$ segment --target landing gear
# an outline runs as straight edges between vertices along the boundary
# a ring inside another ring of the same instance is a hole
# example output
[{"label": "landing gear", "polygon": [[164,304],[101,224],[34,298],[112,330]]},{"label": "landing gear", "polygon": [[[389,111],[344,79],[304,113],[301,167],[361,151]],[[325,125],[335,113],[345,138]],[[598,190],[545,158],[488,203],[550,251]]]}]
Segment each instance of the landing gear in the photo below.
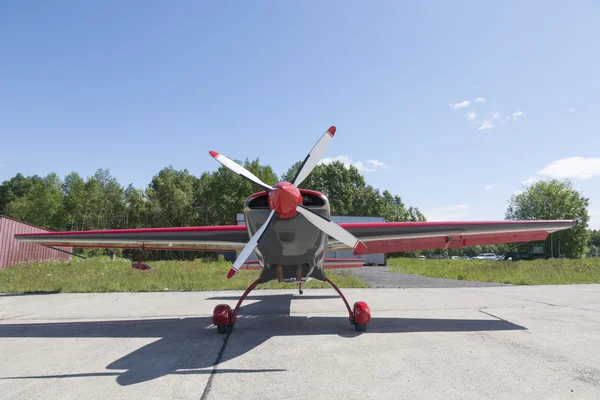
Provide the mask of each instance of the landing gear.
[{"label": "landing gear", "polygon": [[225,304],[220,304],[215,307],[213,313],[213,324],[217,326],[218,333],[223,334],[228,332],[230,327],[230,323],[233,313],[230,306]]},{"label": "landing gear", "polygon": [[138,263],[132,263],[132,268],[135,269],[144,270],[148,270],[152,268],[148,265],[144,263],[142,263],[143,260],[144,250],[143,246],[140,246],[139,249],[141,252],[139,258]]},{"label": "landing gear", "polygon": [[355,330],[362,332],[366,331],[367,325],[371,320],[371,314],[370,309],[366,303],[361,301],[354,304],[354,322]]},{"label": "landing gear", "polygon": [[350,323],[355,326],[355,330],[361,332],[366,331],[367,326],[371,320],[371,314],[370,309],[366,303],[361,301],[355,303],[353,309],[351,309],[348,302],[343,294],[335,284],[330,280],[326,277],[326,282],[333,288],[335,289],[340,296],[344,302],[347,308],[349,315]]},{"label": "landing gear", "polygon": [[[243,301],[254,288],[260,283],[259,278],[248,287],[239,300],[234,310],[228,305],[224,304],[220,304],[215,307],[213,313],[213,324],[217,326],[218,333],[223,334],[228,333],[233,327],[236,321],[238,311]],[[366,303],[361,301],[354,303],[353,308],[351,308],[345,297],[338,287],[330,280],[326,278],[326,282],[337,291],[344,302],[348,310],[350,323],[354,326],[356,331],[360,332],[364,332],[371,320],[371,314],[370,309]],[[303,295],[302,283],[298,283],[299,294]]]},{"label": "landing gear", "polygon": [[300,296],[301,295],[303,294],[302,283],[298,283],[298,288]]},{"label": "landing gear", "polygon": [[243,301],[248,295],[260,282],[258,279],[249,286],[239,300],[234,310],[232,311],[230,306],[225,304],[220,304],[216,306],[213,312],[213,324],[217,326],[218,333],[223,334],[228,332],[234,326],[239,309]]}]

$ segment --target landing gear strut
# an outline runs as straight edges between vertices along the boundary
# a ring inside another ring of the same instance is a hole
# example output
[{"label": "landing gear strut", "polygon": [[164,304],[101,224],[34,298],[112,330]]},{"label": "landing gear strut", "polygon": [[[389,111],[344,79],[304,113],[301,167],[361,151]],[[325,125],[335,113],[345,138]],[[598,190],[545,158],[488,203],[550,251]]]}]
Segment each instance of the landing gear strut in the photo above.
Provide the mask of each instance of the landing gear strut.
[{"label": "landing gear strut", "polygon": [[355,330],[361,332],[366,331],[367,326],[371,319],[371,313],[369,308],[366,303],[361,301],[354,304],[353,309],[351,309],[345,297],[338,287],[333,283],[330,279],[326,278],[326,282],[333,288],[335,289],[340,296],[344,302],[347,308],[349,315],[350,323],[355,326]]},{"label": "landing gear strut", "polygon": [[[240,306],[249,293],[258,286],[261,280],[257,279],[248,287],[239,300],[234,310],[228,305],[224,304],[220,304],[215,307],[213,313],[213,324],[217,326],[218,333],[225,334],[234,326]],[[326,282],[338,293],[344,302],[348,310],[350,323],[354,326],[356,331],[362,332],[366,330],[367,326],[371,320],[371,313],[368,305],[364,302],[355,302],[353,308],[351,308],[345,297],[338,287],[330,280],[326,278]],[[299,293],[303,295],[302,283],[298,283]]]},{"label": "landing gear strut", "polygon": [[239,309],[243,301],[254,288],[260,283],[259,278],[249,286],[239,300],[234,310],[232,311],[230,306],[225,304],[220,304],[216,306],[213,312],[213,324],[217,326],[218,333],[227,333],[234,326]]},{"label": "landing gear strut", "polygon": [[144,263],[142,263],[143,259],[144,252],[144,248],[145,247],[141,246],[139,248],[140,252],[141,250],[139,258],[138,263],[132,263],[132,268],[135,269],[144,270],[148,270],[152,268],[148,265]]}]

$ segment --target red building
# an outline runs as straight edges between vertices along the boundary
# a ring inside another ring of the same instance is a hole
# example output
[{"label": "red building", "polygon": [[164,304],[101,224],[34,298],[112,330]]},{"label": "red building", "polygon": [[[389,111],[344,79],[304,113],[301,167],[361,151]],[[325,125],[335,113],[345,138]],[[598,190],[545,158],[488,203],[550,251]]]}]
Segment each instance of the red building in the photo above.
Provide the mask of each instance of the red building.
[{"label": "red building", "polygon": [[[14,239],[14,234],[50,232],[48,230],[4,216],[0,216],[0,268],[4,268],[21,262],[36,261],[59,260],[63,261],[70,260],[71,256],[62,252],[34,243],[21,242]],[[71,252],[72,248],[60,248],[62,249]]]}]

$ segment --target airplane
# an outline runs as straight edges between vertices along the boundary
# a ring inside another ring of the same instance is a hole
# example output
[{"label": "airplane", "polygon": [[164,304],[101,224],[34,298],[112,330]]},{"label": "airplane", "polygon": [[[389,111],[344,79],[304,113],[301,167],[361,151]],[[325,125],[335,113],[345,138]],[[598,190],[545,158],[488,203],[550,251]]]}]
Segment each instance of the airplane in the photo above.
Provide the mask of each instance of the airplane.
[{"label": "airplane", "polygon": [[[234,161],[215,151],[209,151],[210,155],[224,166],[262,190],[246,198],[243,209],[246,225],[79,231],[18,234],[15,239],[51,247],[119,248],[149,250],[179,250],[240,251],[227,276],[230,280],[245,263],[252,252],[256,253],[261,270],[259,277],[246,289],[233,310],[228,304],[219,304],[214,308],[212,319],[219,333],[227,333],[233,328],[240,306],[249,293],[260,284],[274,280],[295,284],[301,289],[303,284],[313,279],[327,283],[339,294],[347,309],[351,325],[359,332],[365,331],[371,320],[371,310],[364,301],[355,302],[352,308],[338,287],[324,273],[330,261],[324,258],[327,251],[351,249],[355,255],[399,252],[440,248],[444,249],[468,246],[543,240],[551,233],[572,227],[576,220],[541,220],[474,222],[393,222],[335,223],[330,220],[330,209],[327,195],[316,191],[298,188],[320,161],[336,132],[336,126],[331,126],[320,138],[302,162],[292,182],[280,182],[271,187]],[[144,269],[141,262],[133,267]],[[342,263],[341,267],[353,265]]]}]

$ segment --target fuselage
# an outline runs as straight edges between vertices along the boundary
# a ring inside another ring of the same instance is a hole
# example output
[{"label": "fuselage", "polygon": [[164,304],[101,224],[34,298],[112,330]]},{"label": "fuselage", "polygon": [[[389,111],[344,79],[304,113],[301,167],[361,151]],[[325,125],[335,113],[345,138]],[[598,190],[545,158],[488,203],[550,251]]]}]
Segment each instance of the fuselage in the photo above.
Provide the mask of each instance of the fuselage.
[{"label": "fuselage", "polygon": [[[311,279],[326,280],[323,270],[328,236],[316,227],[300,214],[290,215],[285,215],[286,218],[281,218],[276,214],[273,220],[266,230],[255,251],[262,269],[260,280],[264,283],[274,279],[287,282],[304,282]],[[247,197],[244,206],[245,221],[249,237],[253,236],[266,220],[273,206],[272,200],[266,192],[259,192]],[[329,204],[326,195],[315,191],[299,189],[302,204],[326,218],[330,217]]]}]

